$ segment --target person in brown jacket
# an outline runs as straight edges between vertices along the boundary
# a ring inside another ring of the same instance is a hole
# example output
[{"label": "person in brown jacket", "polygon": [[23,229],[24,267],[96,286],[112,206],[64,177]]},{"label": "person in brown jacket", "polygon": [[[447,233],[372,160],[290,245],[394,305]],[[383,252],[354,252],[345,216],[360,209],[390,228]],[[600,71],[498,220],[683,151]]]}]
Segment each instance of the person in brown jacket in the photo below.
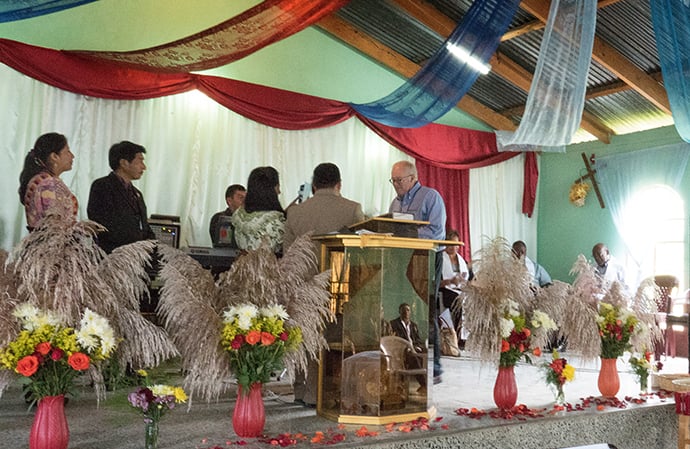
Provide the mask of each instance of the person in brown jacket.
[{"label": "person in brown jacket", "polygon": [[[287,215],[283,245],[284,253],[297,238],[309,232],[315,235],[324,234],[337,231],[364,220],[364,216],[361,205],[357,202],[346,199],[340,195],[341,185],[341,178],[339,168],[334,163],[321,163],[314,169],[312,182],[314,195],[302,203],[292,205],[286,210]],[[318,362],[311,359],[308,364],[307,373],[297,373],[296,378],[293,384],[295,401],[308,407],[314,407],[316,403],[318,376]]]}]

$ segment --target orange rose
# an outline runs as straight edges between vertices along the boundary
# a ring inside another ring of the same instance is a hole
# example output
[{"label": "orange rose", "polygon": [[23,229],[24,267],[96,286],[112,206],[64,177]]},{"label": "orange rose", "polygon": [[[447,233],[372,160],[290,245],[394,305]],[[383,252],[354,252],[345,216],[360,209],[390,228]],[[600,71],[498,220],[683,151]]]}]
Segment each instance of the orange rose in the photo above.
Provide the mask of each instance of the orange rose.
[{"label": "orange rose", "polygon": [[252,330],[247,333],[246,338],[246,342],[250,345],[254,345],[261,341],[261,332],[256,330]]},{"label": "orange rose", "polygon": [[49,354],[50,350],[51,350],[51,346],[50,342],[44,342],[37,344],[35,348],[35,351],[44,356]]},{"label": "orange rose", "polygon": [[510,345],[508,341],[504,339],[505,340],[502,340],[501,348],[501,352],[506,352],[510,350]]},{"label": "orange rose", "polygon": [[540,357],[542,354],[541,348],[539,347],[537,347],[533,349],[533,353],[536,357]]},{"label": "orange rose", "polygon": [[272,344],[275,340],[275,336],[268,332],[261,332],[261,344],[264,346],[268,346]]},{"label": "orange rose", "polygon": [[80,352],[77,352],[69,356],[68,360],[68,364],[74,369],[78,371],[82,371],[88,369],[90,364],[90,360],[88,356]]},{"label": "orange rose", "polygon": [[39,366],[39,362],[37,357],[33,355],[29,355],[22,358],[17,363],[16,371],[20,374],[24,376],[29,377],[33,375],[37,370]]},{"label": "orange rose", "polygon": [[530,337],[531,333],[530,329],[526,327],[524,328],[523,328],[522,332],[525,337],[526,338]]}]

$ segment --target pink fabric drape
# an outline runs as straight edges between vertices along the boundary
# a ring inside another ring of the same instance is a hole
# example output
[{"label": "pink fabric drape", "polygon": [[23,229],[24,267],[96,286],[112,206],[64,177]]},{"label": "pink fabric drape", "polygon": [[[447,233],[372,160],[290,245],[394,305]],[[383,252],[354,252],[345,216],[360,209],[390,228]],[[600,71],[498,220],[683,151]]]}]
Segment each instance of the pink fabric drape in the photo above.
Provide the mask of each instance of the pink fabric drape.
[{"label": "pink fabric drape", "polygon": [[422,184],[433,188],[440,192],[446,205],[447,219],[446,225],[447,229],[454,229],[458,231],[461,240],[466,245],[459,247],[459,252],[466,261],[471,261],[471,254],[469,224],[469,170],[459,170],[444,168],[432,165],[418,158],[416,165],[419,179]]},{"label": "pink fabric drape", "polygon": [[[110,62],[96,62],[64,52],[29,45],[0,38],[0,61],[28,76],[55,87],[79,94],[101,98],[135,100],[160,97],[184,92],[197,88],[222,105],[244,116],[265,125],[288,130],[309,129],[334,125],[356,115],[353,109],[346,103],[223,78],[185,73],[159,73],[120,67]],[[465,175],[451,175],[453,170],[467,170],[502,162],[521,153],[497,152],[495,134],[488,132],[478,131],[437,124],[430,124],[420,128],[394,128],[379,124],[358,116],[361,121],[389,143],[417,160],[419,167],[420,163],[448,170],[440,175],[430,176],[426,181],[447,176],[459,180]],[[467,197],[460,198],[453,180],[436,186],[446,200],[449,216],[454,217],[448,224],[458,227],[467,243],[469,234],[467,215]],[[538,176],[536,156],[528,152],[525,164],[525,179],[523,195],[523,212],[529,215],[533,212]]]},{"label": "pink fabric drape", "polygon": [[68,53],[79,55],[94,61],[110,61],[122,66],[161,72],[187,72],[204,70],[221,66],[240,59],[268,45],[293,35],[347,4],[350,0],[266,0],[244,12],[226,21],[208,29],[182,39],[147,49],[123,52],[73,51]]}]

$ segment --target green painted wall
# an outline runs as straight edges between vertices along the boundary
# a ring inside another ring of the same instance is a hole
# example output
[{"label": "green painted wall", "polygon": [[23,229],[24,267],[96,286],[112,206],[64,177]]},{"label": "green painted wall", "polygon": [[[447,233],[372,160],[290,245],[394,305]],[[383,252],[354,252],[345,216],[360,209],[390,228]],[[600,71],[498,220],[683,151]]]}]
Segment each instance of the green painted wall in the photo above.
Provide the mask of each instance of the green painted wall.
[{"label": "green painted wall", "polygon": [[[577,208],[568,201],[569,187],[578,178],[586,173],[581,154],[601,156],[650,148],[682,142],[673,126],[649,131],[613,137],[611,144],[606,145],[600,142],[591,142],[570,146],[565,154],[543,153],[541,157],[539,194],[538,241],[538,260],[549,272],[553,278],[569,282],[573,280],[569,272],[578,255],[583,254],[591,260],[591,248],[599,241],[606,243],[614,255],[619,254],[621,259],[625,251],[623,243],[619,237],[608,209],[601,209],[593,191],[589,192],[584,207]],[[690,204],[690,169],[685,175],[680,193],[687,204]]]}]

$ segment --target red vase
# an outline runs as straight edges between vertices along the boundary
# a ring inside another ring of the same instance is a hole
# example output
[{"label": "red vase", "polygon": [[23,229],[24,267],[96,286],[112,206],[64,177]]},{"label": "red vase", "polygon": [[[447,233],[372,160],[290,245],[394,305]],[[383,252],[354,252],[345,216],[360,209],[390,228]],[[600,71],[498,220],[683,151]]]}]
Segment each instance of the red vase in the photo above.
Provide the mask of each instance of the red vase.
[{"label": "red vase", "polygon": [[508,366],[506,367],[499,367],[498,374],[495,383],[493,393],[494,401],[498,408],[503,409],[512,409],[516,404],[518,392],[514,370],[514,366]]},{"label": "red vase", "polygon": [[243,391],[242,385],[238,386],[238,394],[232,420],[234,430],[237,435],[241,437],[257,437],[262,435],[265,422],[265,412],[262,394],[262,385],[259,381],[251,385],[248,392]]},{"label": "red vase", "polygon": [[617,358],[608,359],[606,358],[601,358],[601,366],[598,378],[598,388],[603,397],[611,398],[615,397],[619,390],[620,384],[617,368]]},{"label": "red vase", "polygon": [[69,430],[64,409],[64,395],[42,397],[38,403],[38,407],[35,415],[29,438],[29,449],[66,449],[69,442]]}]

